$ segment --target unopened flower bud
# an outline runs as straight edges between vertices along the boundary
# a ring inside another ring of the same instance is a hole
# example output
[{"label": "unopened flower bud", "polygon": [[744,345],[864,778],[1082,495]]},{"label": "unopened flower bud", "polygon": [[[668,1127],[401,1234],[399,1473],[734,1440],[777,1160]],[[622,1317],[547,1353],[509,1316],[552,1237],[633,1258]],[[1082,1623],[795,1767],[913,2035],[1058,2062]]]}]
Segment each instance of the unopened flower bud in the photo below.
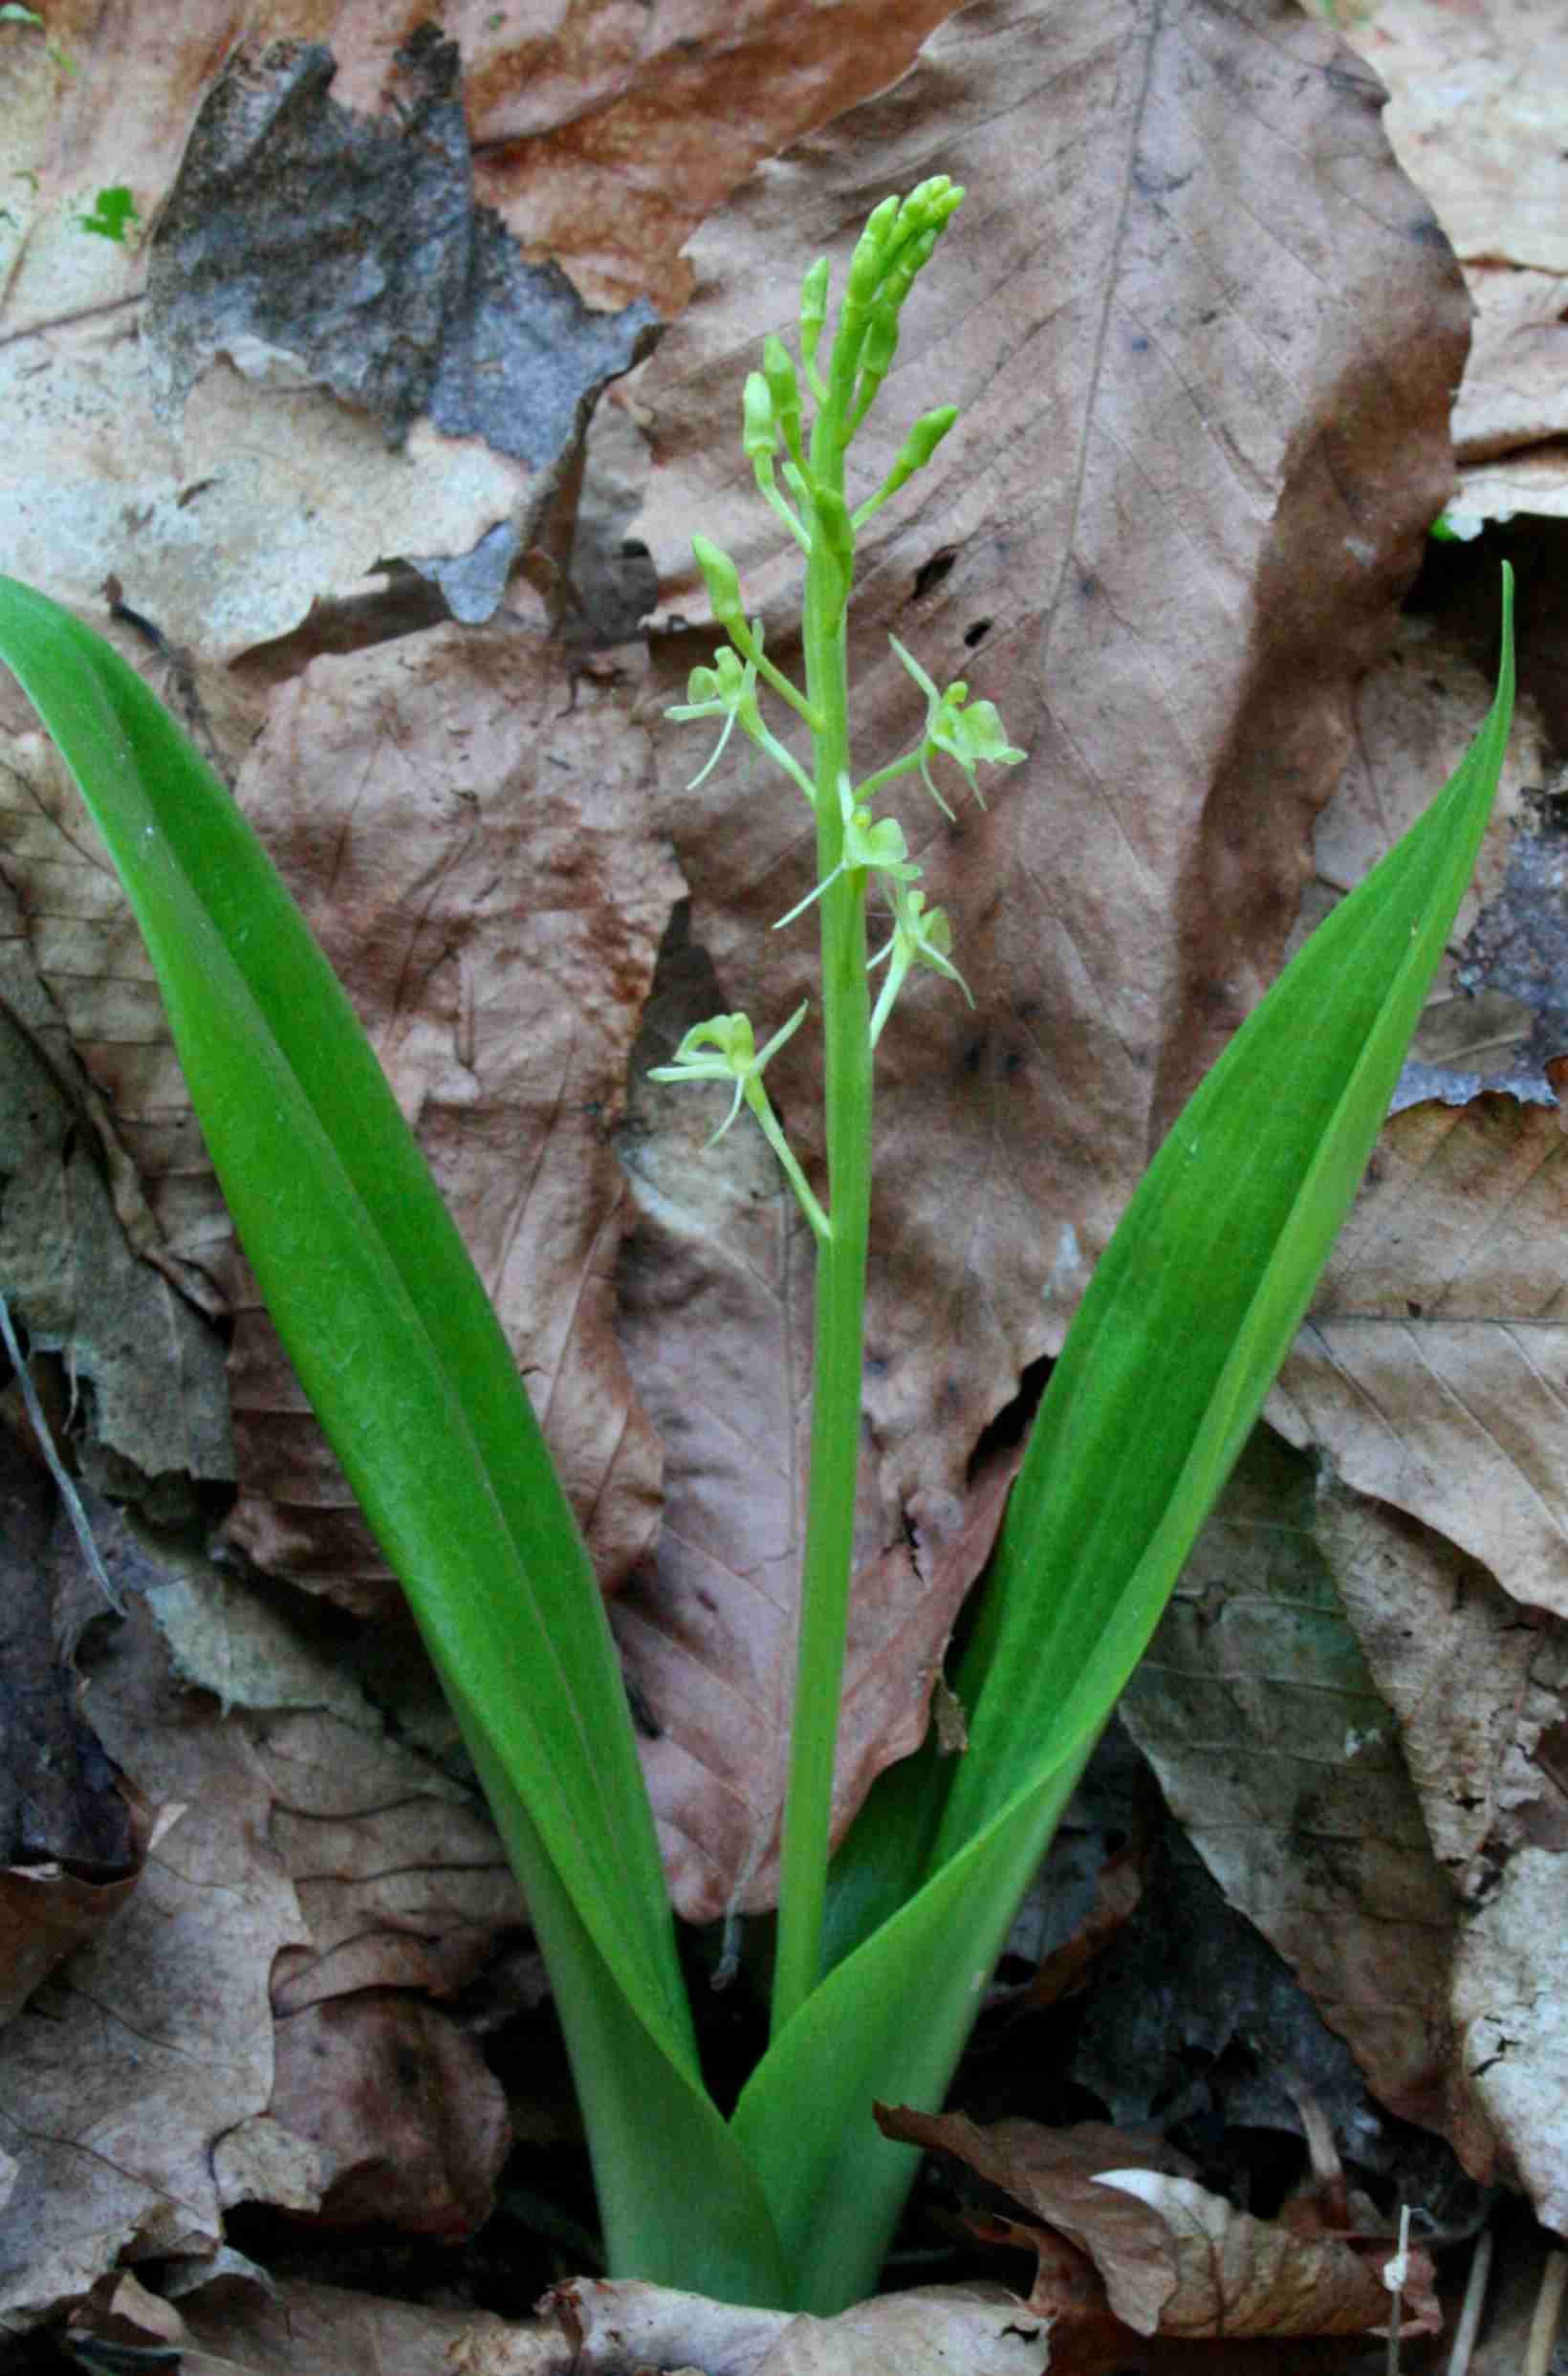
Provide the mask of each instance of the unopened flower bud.
[{"label": "unopened flower bud", "polygon": [[769,383],[760,372],[752,371],[746,378],[743,400],[743,449],[749,460],[772,457],[777,444],[778,426]]},{"label": "unopened flower bud", "polygon": [[714,616],[722,624],[744,615],[736,566],[726,553],[699,532],[692,539],[692,552],[705,579]]},{"label": "unopened flower bud", "polygon": [[800,439],[801,408],[800,395],[794,363],[782,340],[775,335],[770,335],[765,341],[763,353],[763,373],[772,401],[773,412],[791,452],[798,449]]}]

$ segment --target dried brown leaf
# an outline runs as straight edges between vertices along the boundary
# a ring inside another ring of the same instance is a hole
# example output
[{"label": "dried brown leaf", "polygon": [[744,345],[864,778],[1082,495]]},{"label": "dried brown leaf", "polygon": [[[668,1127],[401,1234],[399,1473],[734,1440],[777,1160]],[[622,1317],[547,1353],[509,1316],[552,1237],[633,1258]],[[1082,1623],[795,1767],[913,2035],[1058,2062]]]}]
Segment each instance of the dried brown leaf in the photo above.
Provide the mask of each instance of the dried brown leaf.
[{"label": "dried brown leaf", "polygon": [[[1560,1110],[1495,1094],[1453,1105],[1431,1100],[1396,1116],[1384,1129],[1369,1178],[1331,1259],[1311,1319],[1284,1366],[1274,1406],[1294,1438],[1318,1444],[1348,1485],[1409,1512],[1483,1561],[1518,1602],[1568,1615],[1561,1549],[1568,1523],[1568,1420],[1557,1383],[1568,1358],[1568,1325],[1557,1319],[1568,1290]],[[1494,924],[1508,930],[1508,911],[1492,910]]]},{"label": "dried brown leaf", "polygon": [[[499,1309],[604,1580],[613,1582],[642,1554],[657,1517],[659,1450],[634,1404],[610,1320],[623,1188],[607,1139],[661,932],[681,885],[641,805],[646,744],[626,720],[616,684],[570,674],[563,663],[518,634],[450,627],[349,660],[321,659],[278,695],[239,793],[347,988]],[[262,1314],[243,1302],[232,1361],[236,1428],[247,1493],[232,1530],[259,1563],[363,1594],[383,1570]]]}]

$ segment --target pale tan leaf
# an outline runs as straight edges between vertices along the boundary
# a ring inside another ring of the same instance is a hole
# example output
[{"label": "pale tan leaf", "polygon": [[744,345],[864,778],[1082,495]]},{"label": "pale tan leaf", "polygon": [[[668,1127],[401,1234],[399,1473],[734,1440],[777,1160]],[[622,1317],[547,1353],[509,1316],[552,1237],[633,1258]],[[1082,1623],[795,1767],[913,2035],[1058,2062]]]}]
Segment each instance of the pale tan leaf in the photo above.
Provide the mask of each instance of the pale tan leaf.
[{"label": "pale tan leaf", "polygon": [[1521,1609],[1490,1573],[1441,1535],[1339,1483],[1319,1496],[1316,1527],[1399,1731],[1435,1851],[1451,1879],[1459,1912],[1445,1994],[1449,2027],[1444,2125],[1473,2174],[1504,2173],[1525,2187],[1544,2223],[1561,2228],[1568,2200],[1568,2143],[1560,2112],[1562,2044],[1544,1975],[1568,1951],[1560,1902],[1568,1844],[1561,1742],[1568,1718],[1568,1626]]},{"label": "pale tan leaf", "polygon": [[1568,1400],[1561,1385],[1568,1355],[1561,1111],[1498,1093],[1451,1105],[1431,1100],[1394,1117],[1383,1132],[1371,1174],[1332,1257],[1312,1318],[1286,1363],[1272,1409],[1296,1438],[1319,1445],[1346,1482],[1435,1526],[1490,1568],[1517,1601],[1568,1615],[1562,1551],[1568,1533]]},{"label": "pale tan leaf", "polygon": [[1561,451],[1567,419],[1561,355],[1568,244],[1561,202],[1561,149],[1552,107],[1540,104],[1540,93],[1559,89],[1568,71],[1568,34],[1557,16],[1524,0],[1491,0],[1484,10],[1457,11],[1439,0],[1376,0],[1342,10],[1345,34],[1389,87],[1388,134],[1401,162],[1430,199],[1465,267],[1477,310],[1475,336],[1454,411],[1454,440],[1461,482],[1448,515],[1465,534],[1521,513],[1568,514],[1568,475]]},{"label": "pale tan leaf", "polygon": [[1552,106],[1542,104],[1542,93],[1558,91],[1568,76],[1568,23],[1532,0],[1489,0],[1485,10],[1457,10],[1440,0],[1377,0],[1368,8],[1345,8],[1344,34],[1389,86],[1388,133],[1405,167],[1429,197],[1460,256],[1499,258],[1554,272],[1568,271],[1568,229],[1561,207],[1561,145]]}]

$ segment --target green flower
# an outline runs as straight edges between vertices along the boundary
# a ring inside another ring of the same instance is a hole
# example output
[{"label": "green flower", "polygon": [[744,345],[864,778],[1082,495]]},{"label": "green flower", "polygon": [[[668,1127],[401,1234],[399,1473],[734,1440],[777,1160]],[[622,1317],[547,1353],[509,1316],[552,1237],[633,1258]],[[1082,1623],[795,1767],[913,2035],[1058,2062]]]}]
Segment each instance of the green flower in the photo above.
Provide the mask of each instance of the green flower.
[{"label": "green flower", "polygon": [[710,1147],[730,1128],[744,1100],[761,1119],[768,1102],[760,1079],[765,1066],[795,1032],[807,1014],[809,1002],[803,1002],[789,1022],[757,1053],[751,1019],[743,1013],[718,1015],[693,1027],[685,1035],[670,1064],[651,1069],[650,1078],[663,1081],[734,1080],[734,1096],[728,1115],[705,1145]]},{"label": "green flower", "polygon": [[963,773],[981,806],[986,806],[974,774],[979,763],[1013,766],[1023,762],[1027,753],[1008,744],[996,708],[989,700],[967,704],[968,686],[964,680],[953,681],[942,694],[912,655],[893,637],[888,637],[897,657],[927,699],[927,718],[919,764],[924,782],[945,816],[953,817],[928,772],[930,756],[939,751],[951,758]]},{"label": "green flower", "polygon": [[841,873],[857,869],[882,873],[895,886],[918,880],[923,870],[909,860],[903,829],[894,818],[872,819],[868,806],[856,804],[847,774],[840,773],[838,789],[843,826],[842,854],[836,868],[773,927],[778,930],[792,922],[821,895]]},{"label": "green flower", "polygon": [[[744,664],[732,646],[725,645],[715,651],[713,665],[698,665],[689,673],[686,703],[670,707],[664,715],[680,722],[723,714],[725,725],[709,759],[687,786],[687,790],[699,787],[717,765],[738,719],[745,732],[757,739],[763,727],[755,692],[757,670],[754,660]],[[752,631],[760,646],[762,630],[760,621],[754,622]]]},{"label": "green flower", "polygon": [[718,1015],[691,1028],[683,1037],[671,1064],[651,1069],[651,1078],[663,1081],[733,1080],[734,1095],[727,1117],[705,1144],[705,1152],[729,1131],[744,1101],[756,1120],[781,1166],[820,1245],[831,1245],[833,1232],[829,1218],[810,1187],[773,1112],[761,1079],[764,1068],[799,1027],[810,1002],[804,1002],[759,1054],[755,1049],[751,1022],[744,1013]]},{"label": "green flower", "polygon": [[948,917],[941,906],[926,911],[925,893],[900,884],[894,892],[895,929],[889,942],[868,961],[868,970],[891,956],[892,962],[871,1020],[870,1038],[873,1049],[911,967],[923,963],[958,985],[972,1009],[974,1001],[966,981],[950,960],[952,937]]},{"label": "green flower", "polygon": [[749,634],[751,652],[744,665],[736,649],[728,644],[716,650],[712,665],[699,665],[689,673],[686,703],[668,708],[664,715],[680,722],[722,715],[726,722],[710,757],[686,788],[698,789],[716,766],[737,723],[745,735],[766,752],[797,784],[809,805],[815,806],[814,786],[796,760],[775,738],[762,717],[755,690],[759,666],[773,676],[763,651],[763,627],[760,620],[751,622]]}]

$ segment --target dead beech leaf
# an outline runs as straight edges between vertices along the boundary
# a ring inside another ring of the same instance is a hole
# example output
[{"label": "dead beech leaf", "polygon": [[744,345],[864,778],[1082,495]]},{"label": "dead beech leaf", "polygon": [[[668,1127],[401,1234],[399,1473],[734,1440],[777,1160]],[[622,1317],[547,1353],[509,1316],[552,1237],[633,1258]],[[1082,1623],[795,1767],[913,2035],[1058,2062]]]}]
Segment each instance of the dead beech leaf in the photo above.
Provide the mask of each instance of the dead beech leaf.
[{"label": "dead beech leaf", "polygon": [[[324,0],[301,43],[298,9],[259,0],[244,15],[247,63],[238,64],[204,20],[160,22],[154,42],[136,9],[101,20],[66,5],[49,18],[74,72],[55,67],[41,30],[10,37],[0,162],[10,194],[0,217],[0,393],[8,422],[0,567],[84,609],[113,570],[142,613],[205,654],[241,652],[295,626],[317,598],[346,597],[379,563],[406,556],[442,581],[461,617],[490,616],[510,564],[540,521],[577,398],[625,360],[656,304],[673,312],[689,284],[678,251],[690,228],[777,147],[896,77],[952,0],[844,0],[825,13],[772,0],[713,0],[628,29],[620,0],[590,0],[568,18],[458,0],[440,18],[462,65],[461,88],[414,99],[396,54],[410,24],[390,27],[379,0]],[[392,455],[370,410],[402,358],[438,354],[430,413]],[[105,184],[130,188],[142,222],[123,245],[81,231],[84,200]],[[362,274],[322,338],[300,322],[345,244]],[[162,404],[158,343],[164,332],[206,375],[177,420]],[[292,140],[291,185],[283,215],[267,210],[262,185]],[[214,105],[243,135],[233,150],[212,142]],[[284,126],[263,120],[267,81],[287,96]],[[354,221],[329,211],[347,187],[360,200]],[[372,316],[391,333],[378,350],[365,329]],[[185,295],[200,282],[201,322],[193,322]],[[466,409],[453,391],[474,361]]]},{"label": "dead beech leaf", "polygon": [[1557,1902],[1568,1837],[1561,1814],[1568,1716],[1568,1625],[1515,1602],[1481,1562],[1413,1515],[1351,1487],[1259,1432],[1196,1550],[1176,1601],[1122,1703],[1123,1718],[1154,1766],[1165,1798],[1223,1889],[1286,1960],[1391,2109],[1446,2134],[1473,2177],[1515,2179],[1553,2225],[1568,2201],[1568,2134],[1560,2118],[1562,2049],[1543,1979],[1568,1946]]},{"label": "dead beech leaf", "polygon": [[163,1576],[144,1594],[181,1682],[215,1694],[226,1711],[243,1711],[251,1757],[272,1795],[267,1836],[295,1885],[309,1937],[279,1951],[270,1973],[272,2008],[279,2020],[336,1999],[405,1989],[440,2000],[467,1985],[525,1919],[512,1875],[477,1793],[446,1769],[455,1740],[450,1716],[412,1636],[401,1646],[384,1631],[377,1641],[381,1655],[349,1668],[335,1641],[309,1634],[289,1606],[263,1597],[247,1578],[203,1560],[166,1559]]},{"label": "dead beech leaf", "polygon": [[1438,0],[1377,0],[1374,11],[1346,11],[1345,37],[1373,66],[1389,88],[1388,131],[1403,164],[1430,199],[1460,256],[1499,258],[1546,271],[1568,272],[1568,232],[1559,205],[1560,143],[1537,99],[1541,89],[1559,89],[1568,71],[1568,27],[1553,12],[1544,16],[1527,0],[1490,0],[1485,12],[1457,11]]},{"label": "dead beech leaf", "polygon": [[[58,837],[22,800],[0,810],[0,851],[33,894],[24,900],[0,879],[0,1177],[6,1184],[0,1225],[0,1278],[15,1326],[25,1333],[34,1357],[56,1355],[70,1389],[54,1420],[85,1479],[174,1523],[190,1511],[198,1484],[230,1479],[233,1470],[221,1341],[180,1292],[178,1266],[142,1260],[156,1233],[144,1206],[134,1219],[146,1225],[140,1249],[128,1242],[125,1210],[117,1208],[115,1173],[130,1168],[107,1131],[101,1103],[88,1090],[56,1009],[33,970],[38,941],[53,938],[56,962],[69,963],[70,924],[37,896]],[[110,989],[99,1002],[128,1033],[127,1002]]]},{"label": "dead beech leaf", "polygon": [[1564,2045],[1549,1972],[1558,1969],[1567,1944],[1561,1903],[1568,1833],[1562,1815],[1568,1715],[1568,1626],[1517,1606],[1487,1571],[1438,1535],[1339,1485],[1322,1497],[1318,1528],[1400,1729],[1435,1846],[1451,1875],[1459,1906],[1445,2000],[1450,2033],[1445,2125],[1471,2173],[1513,2178],[1526,2190],[1543,2224],[1561,2230],[1568,2221],[1568,2129],[1562,2118]]},{"label": "dead beech leaf", "polygon": [[[1160,2217],[1172,2239],[1179,2283],[1161,2310],[1160,2331],[1192,2337],[1354,2333],[1386,2326],[1392,2305],[1381,2273],[1393,2249],[1390,2237],[1368,2238],[1364,2244],[1325,2234],[1301,2234],[1282,2223],[1258,2220],[1187,2179],[1137,2169],[1102,2172],[1099,2184],[1142,2201]],[[1401,2306],[1402,2329],[1407,2333],[1437,2332],[1443,2324],[1428,2256],[1413,2251]],[[1107,2277],[1114,2306],[1116,2283]]]},{"label": "dead beech leaf", "polygon": [[1531,271],[1498,259],[1469,263],[1465,273],[1477,309],[1474,342],[1454,411],[1454,439],[1462,484],[1449,514],[1461,526],[1527,513],[1562,517],[1568,511],[1568,472],[1563,468],[1562,446],[1568,431],[1568,400],[1561,369],[1562,323],[1568,305],[1568,272]]},{"label": "dead beech leaf", "polygon": [[[1292,7],[1081,10],[1040,3],[1016,12],[968,11],[935,33],[904,79],[757,177],[693,238],[694,301],[614,398],[643,429],[655,462],[639,519],[665,589],[649,718],[713,645],[687,542],[697,525],[729,548],[780,665],[797,669],[795,567],[720,423],[739,423],[742,378],[780,316],[779,256],[830,255],[840,275],[868,188],[904,186],[940,160],[970,193],[904,314],[899,373],[866,432],[865,486],[891,461],[910,417],[947,398],[964,414],[928,471],[866,531],[851,638],[859,763],[867,769],[908,745],[920,708],[885,640],[895,631],[940,683],[962,673],[1032,756],[949,829],[917,790],[896,805],[953,928],[976,1010],[929,978],[903,1005],[880,1050],[877,1189],[866,1336],[861,1563],[897,1553],[923,1514],[962,1500],[968,1459],[1030,1363],[1052,1353],[1163,1125],[1274,970],[1307,875],[1305,839],[1344,756],[1352,684],[1391,635],[1397,596],[1449,483],[1445,409],[1465,341],[1459,276],[1381,141],[1374,91]],[[661,1551],[658,1627],[766,1712],[789,1688],[759,1673],[738,1574],[773,1581],[783,1570],[782,1499],[796,1456],[780,1426],[801,1334],[786,1322],[788,1225],[776,1204],[745,1216],[753,1250],[702,1218],[671,1231],[667,1205],[708,1105],[656,1158],[662,1121],[627,1158],[646,1222],[635,1244],[638,1312],[715,1310],[763,1343],[723,1362],[752,1388],[739,1400],[672,1374],[681,1438],[666,1475],[678,1542]],[[660,814],[692,890],[689,1022],[742,1007],[769,1033],[814,990],[811,928],[770,929],[810,885],[810,818],[743,758],[687,792],[707,744],[659,723]],[[661,1709],[662,1756],[682,1771],[681,1830],[709,1863],[703,1904],[749,1903],[759,1826],[708,1741],[708,1712]],[[686,1487],[731,1479],[753,1424],[772,1449],[758,1534],[722,1542],[720,1574],[705,1576]],[[811,1030],[781,1055],[776,1086],[796,1149],[821,1185]]]},{"label": "dead beech leaf", "polygon": [[[610,1321],[623,1188],[607,1138],[660,935],[681,885],[641,806],[646,746],[613,681],[570,676],[563,662],[518,634],[447,627],[346,660],[320,659],[274,697],[268,726],[241,777],[239,795],[351,995],[506,1325],[603,1580],[612,1584],[642,1552],[657,1517],[659,1449],[634,1403]],[[247,1490],[230,1529],[258,1562],[362,1600],[385,1572],[262,1313],[241,1297],[231,1368],[238,1454]]]},{"label": "dead beech leaf", "polygon": [[124,2242],[211,2259],[221,2208],[252,2200],[336,2224],[372,2220],[450,2239],[485,2217],[508,2133],[506,2103],[469,2027],[459,2027],[439,2003],[489,1966],[493,2009],[495,1944],[526,1920],[502,1851],[474,1791],[443,1770],[451,1726],[424,1662],[381,1653],[351,1669],[313,1607],[191,1561],[162,1568],[128,1551],[108,1520],[104,1549],[134,1616],[91,1661],[93,1723],[109,1753],[170,1801],[135,1899],[94,1950],[77,1952],[0,2038],[0,2139],[21,2130],[19,2201],[5,2233],[3,2303],[24,2324],[44,2304],[79,2294]]},{"label": "dead beech leaf", "polygon": [[[952,2154],[1088,2256],[1103,2281],[1110,2311],[1134,2332],[1189,2339],[1353,2333],[1385,2324],[1390,2302],[1380,2271],[1393,2250],[1389,2240],[1312,2234],[1245,2213],[1171,2167],[1169,2151],[1095,2123],[1056,2132],[1021,2119],[980,2126],[959,2114],[930,2115],[878,2106],[878,2124],[889,2137]],[[1435,2331],[1440,2322],[1427,2256],[1416,2253],[1401,2319],[1406,2330]],[[1050,2278],[1032,2298],[1035,2309],[1051,2308]]]},{"label": "dead beech leaf", "polygon": [[[230,655],[289,631],[322,595],[344,595],[378,566],[403,556],[442,581],[459,617],[487,618],[554,498],[556,470],[577,441],[578,403],[630,360],[655,318],[645,300],[618,317],[590,313],[554,264],[530,264],[494,210],[476,207],[456,51],[413,35],[407,54],[363,18],[344,30],[378,64],[374,118],[330,99],[333,50],[293,38],[268,46],[265,10],[250,12],[244,43],[226,58],[203,29],[148,45],[129,16],[116,29],[52,21],[80,67],[66,86],[41,43],[16,43],[30,101],[7,120],[7,175],[24,191],[6,287],[7,569],[85,607],[110,571],[124,581],[127,600],[175,639]],[[100,157],[103,181],[135,187],[145,239],[120,246],[81,232],[81,176]],[[122,126],[139,101],[147,123],[128,142]],[[62,297],[84,274],[95,304]],[[389,453],[376,412],[403,447]]]}]

